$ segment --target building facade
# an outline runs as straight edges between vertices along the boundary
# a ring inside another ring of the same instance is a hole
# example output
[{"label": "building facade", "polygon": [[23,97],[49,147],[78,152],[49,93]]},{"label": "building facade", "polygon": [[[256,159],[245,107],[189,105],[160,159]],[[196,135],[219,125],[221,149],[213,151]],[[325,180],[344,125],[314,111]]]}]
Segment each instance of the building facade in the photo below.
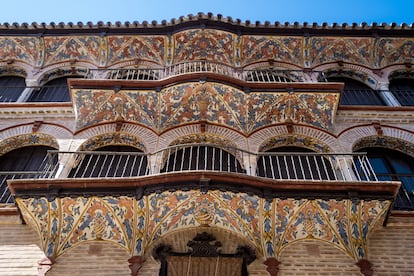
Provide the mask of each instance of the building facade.
[{"label": "building facade", "polygon": [[25,24],[0,24],[0,270],[1,275],[337,275],[413,275],[414,268],[414,25],[378,24],[290,24],[250,22],[203,13],[160,22]]}]

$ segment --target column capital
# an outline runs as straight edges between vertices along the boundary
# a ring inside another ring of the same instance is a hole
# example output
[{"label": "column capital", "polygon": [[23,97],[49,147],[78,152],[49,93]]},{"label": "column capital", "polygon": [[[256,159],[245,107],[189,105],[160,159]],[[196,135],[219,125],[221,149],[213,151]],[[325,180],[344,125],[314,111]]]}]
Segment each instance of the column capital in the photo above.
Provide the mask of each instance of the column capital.
[{"label": "column capital", "polygon": [[132,256],[132,257],[128,259],[129,265],[129,267],[131,271],[131,276],[137,276],[139,275],[139,271],[142,267],[145,261],[144,257],[140,256]]},{"label": "column capital", "polygon": [[54,263],[53,259],[49,258],[50,257],[45,257],[38,261],[38,275],[41,276],[45,276],[48,271],[52,268],[52,266]]},{"label": "column capital", "polygon": [[267,267],[266,269],[269,273],[272,276],[277,276],[279,269],[280,262],[275,258],[274,257],[270,257],[265,260],[264,263]]},{"label": "column capital", "polygon": [[365,276],[372,276],[373,274],[372,263],[365,259],[361,259],[355,264],[360,268],[360,272]]}]

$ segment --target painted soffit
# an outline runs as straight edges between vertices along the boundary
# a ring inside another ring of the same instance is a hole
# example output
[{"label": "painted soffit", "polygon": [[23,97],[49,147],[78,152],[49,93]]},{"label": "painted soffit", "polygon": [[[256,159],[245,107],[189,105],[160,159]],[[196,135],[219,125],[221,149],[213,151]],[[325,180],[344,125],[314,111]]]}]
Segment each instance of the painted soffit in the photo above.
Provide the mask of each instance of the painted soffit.
[{"label": "painted soffit", "polygon": [[291,123],[309,125],[321,129],[328,130],[332,128],[340,96],[340,91],[318,87],[317,89],[312,89],[312,83],[307,88],[289,89],[280,89],[270,92],[258,89],[253,92],[247,92],[229,85],[213,82],[188,82],[165,87],[160,90],[132,88],[125,89],[103,88],[78,88],[73,82],[71,86],[71,94],[76,117],[76,126],[78,130],[98,124],[119,121],[135,123],[145,126],[158,133],[183,125],[202,121],[231,128],[247,136],[258,129],[275,124]]},{"label": "painted soffit", "polygon": [[366,258],[368,238],[375,226],[381,225],[391,204],[391,200],[311,199],[276,198],[268,199],[244,193],[223,192],[218,190],[212,190],[205,193],[198,190],[188,190],[190,191],[160,192],[144,196],[140,199],[127,196],[93,196],[63,197],[50,200],[44,197],[36,198],[16,198],[16,202],[25,220],[39,235],[41,247],[48,257],[56,258],[82,242],[93,241],[107,241],[117,244],[133,256],[142,256],[149,252],[163,236],[178,230],[184,231],[188,228],[201,227],[214,227],[228,231],[245,238],[255,249],[257,255],[267,257],[278,257],[286,247],[298,241],[307,240],[317,240],[331,244],[356,260]]}]

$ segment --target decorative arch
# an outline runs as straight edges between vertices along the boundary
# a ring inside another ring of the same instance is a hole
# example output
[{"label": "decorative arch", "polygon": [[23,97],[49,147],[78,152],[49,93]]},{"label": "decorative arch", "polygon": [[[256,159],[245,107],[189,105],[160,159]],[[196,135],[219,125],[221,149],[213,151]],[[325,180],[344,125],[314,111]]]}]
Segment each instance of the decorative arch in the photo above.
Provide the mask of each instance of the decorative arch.
[{"label": "decorative arch", "polygon": [[[146,251],[147,254],[150,254],[152,250],[150,249],[155,248],[161,244],[171,245],[174,252],[187,252],[188,248],[187,242],[191,240],[199,233],[205,232],[214,236],[216,240],[222,242],[221,251],[223,253],[234,253],[237,249],[238,246],[248,246],[255,249],[256,244],[253,243],[245,237],[239,233],[225,229],[220,227],[212,226],[197,226],[191,227],[181,228],[170,232],[164,235],[158,240],[149,245],[149,250]],[[255,251],[260,252],[260,249]]]},{"label": "decorative arch", "polygon": [[[347,151],[355,150],[355,146],[357,142],[365,138],[370,137],[378,137],[379,141],[390,139],[394,138],[408,144],[414,144],[414,134],[410,131],[399,128],[377,124],[374,124],[367,125],[363,125],[355,126],[345,130],[338,135],[338,139]],[[369,138],[374,140],[378,138],[376,138]]]},{"label": "decorative arch", "polygon": [[[100,124],[84,129],[79,132],[75,134],[75,138],[80,139],[85,139],[84,143],[88,143],[87,140],[91,140],[96,139],[93,137],[103,137],[108,135],[112,135],[121,134],[126,137],[130,137],[132,141],[139,141],[139,144],[142,144],[141,148],[145,149],[144,152],[154,152],[156,149],[156,144],[158,139],[157,134],[145,127],[135,124],[124,122],[112,122],[110,123]],[[128,141],[124,141],[126,145],[131,145]]]},{"label": "decorative arch", "polygon": [[113,132],[111,133],[104,133],[93,137],[81,144],[78,150],[81,151],[92,151],[99,148],[106,146],[113,145],[125,145],[133,147],[138,149],[144,152],[147,152],[147,148],[142,140],[136,136],[126,133]]},{"label": "decorative arch", "polygon": [[29,74],[27,73],[34,69],[26,64],[18,62],[14,62],[9,65],[7,62],[0,62],[0,77],[9,76],[16,76],[21,77],[26,79]]},{"label": "decorative arch", "polygon": [[228,146],[243,149],[247,149],[246,140],[244,136],[237,132],[231,129],[224,127],[216,125],[212,125],[208,124],[205,127],[205,132],[203,133],[199,130],[202,126],[199,124],[192,124],[190,125],[186,125],[168,130],[160,136],[158,145],[158,149],[161,149],[171,145],[175,145],[182,142],[186,141],[191,143],[198,142],[203,142],[217,144],[223,146]]},{"label": "decorative arch", "polygon": [[260,211],[262,203],[261,198],[243,193],[223,192],[216,190],[205,193],[198,190],[192,190],[190,191],[177,191],[173,192],[165,191],[161,193],[154,193],[148,196],[149,208],[149,217],[144,245],[145,251],[149,250],[164,236],[182,229],[198,227],[208,227],[213,225],[223,231],[227,231],[239,237],[243,237],[248,244],[253,245],[259,255],[263,254],[261,242],[260,223],[259,219],[261,215]]},{"label": "decorative arch", "polygon": [[410,67],[404,66],[400,65],[402,66],[395,66],[392,71],[391,70],[387,76],[390,81],[394,79],[399,79],[403,78],[414,79],[414,72],[411,68],[411,65]]},{"label": "decorative arch", "polygon": [[36,81],[38,85],[43,85],[54,79],[65,77],[78,76],[84,76],[88,73],[88,69],[91,69],[95,67],[90,65],[89,63],[81,62],[65,62],[58,64],[52,65],[44,68],[40,74],[36,76]]},{"label": "decorative arch", "polygon": [[286,125],[278,125],[259,130],[260,131],[254,133],[249,139],[250,150],[254,152],[262,152],[276,147],[287,146],[298,146],[307,148],[317,152],[342,152],[341,148],[335,136],[319,129],[301,125],[294,125],[290,126],[293,129],[289,130],[289,126]]},{"label": "decorative arch", "polygon": [[0,131],[0,139],[7,139],[11,137],[25,135],[36,134],[40,134],[42,133],[50,136],[55,138],[52,139],[66,139],[72,136],[72,132],[64,126],[43,122],[39,121],[40,122],[35,121],[29,123],[10,127]]},{"label": "decorative arch", "polygon": [[353,151],[357,151],[363,148],[378,147],[390,149],[395,150],[414,157],[414,144],[396,137],[382,136],[375,135],[373,136],[363,137],[355,142],[353,146]]},{"label": "decorative arch", "polygon": [[27,134],[22,134],[5,139],[0,142],[0,155],[4,154],[15,149],[28,146],[40,145],[49,146],[58,149],[59,145],[55,138],[50,135],[42,133],[29,133]]},{"label": "decorative arch", "polygon": [[375,74],[372,70],[362,66],[354,64],[342,63],[334,62],[336,63],[330,63],[319,66],[313,69],[318,71],[322,71],[324,78],[335,77],[344,77],[356,80],[368,86],[373,89],[377,89],[378,83],[382,80],[381,76]]}]

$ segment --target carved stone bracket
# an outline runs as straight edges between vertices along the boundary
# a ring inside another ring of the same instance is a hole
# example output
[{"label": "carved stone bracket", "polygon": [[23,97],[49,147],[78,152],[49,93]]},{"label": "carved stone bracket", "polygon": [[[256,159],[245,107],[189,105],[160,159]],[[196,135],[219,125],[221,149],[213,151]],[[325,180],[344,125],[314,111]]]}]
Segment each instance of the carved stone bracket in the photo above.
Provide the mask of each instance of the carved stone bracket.
[{"label": "carved stone bracket", "polygon": [[361,259],[355,264],[360,268],[360,272],[365,276],[372,276],[373,274],[372,263],[365,259]]},{"label": "carved stone bracket", "polygon": [[45,257],[46,258],[42,258],[39,262],[38,260],[38,275],[41,276],[45,276],[47,272],[51,269],[54,262],[51,258]]},{"label": "carved stone bracket", "polygon": [[128,258],[129,266],[129,267],[131,271],[131,276],[137,276],[139,275],[139,271],[142,267],[145,261],[144,257],[140,256],[134,256],[129,259]]},{"label": "carved stone bracket", "polygon": [[269,258],[267,258],[264,263],[267,267],[266,270],[268,271],[271,276],[277,276],[279,269],[280,262],[275,258],[273,257]]}]

